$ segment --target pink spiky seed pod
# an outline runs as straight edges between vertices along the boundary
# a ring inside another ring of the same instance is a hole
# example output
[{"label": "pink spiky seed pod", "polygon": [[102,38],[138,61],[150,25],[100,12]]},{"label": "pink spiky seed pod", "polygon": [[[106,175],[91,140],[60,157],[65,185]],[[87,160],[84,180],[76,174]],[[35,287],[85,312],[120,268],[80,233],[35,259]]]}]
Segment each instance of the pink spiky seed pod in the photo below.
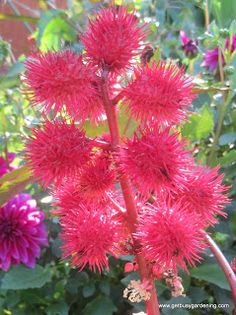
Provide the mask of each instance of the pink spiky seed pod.
[{"label": "pink spiky seed pod", "polygon": [[160,61],[158,64],[153,63],[149,66],[147,63],[144,67],[139,67],[134,70],[134,78],[130,81],[128,85],[121,93],[123,99],[123,103],[128,105],[128,109],[132,117],[137,120],[144,122],[152,123],[165,126],[168,125],[177,124],[184,120],[187,114],[187,110],[191,105],[194,95],[192,91],[193,86],[190,79],[184,75],[184,68],[179,68],[175,65]]},{"label": "pink spiky seed pod", "polygon": [[211,169],[205,166],[197,165],[192,165],[191,169],[185,174],[185,180],[186,182],[182,189],[176,189],[176,194],[173,195],[174,199],[174,202],[179,201],[186,206],[186,211],[194,213],[199,216],[201,222],[203,227],[216,224],[218,220],[215,215],[219,215],[225,217],[228,215],[224,211],[224,205],[229,204],[230,202],[227,192],[231,186],[225,186],[222,182],[224,175],[218,175],[219,167]]},{"label": "pink spiky seed pod", "polygon": [[86,55],[92,64],[97,65],[101,68],[105,68],[113,72],[119,72],[130,67],[134,57],[138,55],[138,52],[141,46],[141,42],[145,39],[145,33],[143,27],[138,26],[138,20],[134,13],[129,13],[127,8],[122,6],[118,8],[113,7],[100,10],[95,17],[95,19],[90,19],[88,26],[81,38],[86,50]]},{"label": "pink spiky seed pod", "polygon": [[27,85],[26,90],[34,104],[40,104],[43,111],[48,113],[54,108],[54,115],[62,111],[64,106],[72,118],[76,120],[84,120],[88,118],[97,123],[104,113],[100,91],[100,84],[98,76],[96,74],[96,69],[90,65],[84,63],[82,57],[69,50],[58,52],[49,52],[45,54],[39,54],[28,58],[25,64],[26,70],[24,78],[24,81]]},{"label": "pink spiky seed pod", "polygon": [[195,266],[195,263],[201,260],[200,254],[205,250],[206,246],[204,240],[204,235],[200,230],[200,225],[199,218],[193,214],[189,214],[181,203],[170,206],[166,203],[161,203],[159,204],[147,205],[144,213],[140,216],[136,234],[135,235],[142,247],[142,252],[146,258],[151,263],[155,263],[159,266],[166,269],[170,268],[175,270],[179,267],[183,269],[187,270],[187,264],[191,266]]},{"label": "pink spiky seed pod", "polygon": [[34,176],[47,186],[53,183],[60,183],[64,177],[74,176],[82,166],[90,160],[92,146],[92,142],[86,139],[84,131],[76,127],[73,121],[69,125],[64,121],[60,121],[56,120],[51,122],[47,120],[41,128],[34,128],[32,131],[32,135],[27,139],[25,153],[26,151],[26,158],[33,172]]},{"label": "pink spiky seed pod", "polygon": [[184,181],[183,179],[184,175],[183,171],[191,159],[188,152],[184,147],[184,142],[178,140],[179,134],[175,133],[170,134],[170,129],[165,129],[164,131],[160,131],[156,128],[152,129],[148,129],[144,130],[140,137],[136,133],[132,139],[126,139],[126,147],[122,149],[120,159],[121,165],[121,169],[128,174],[138,188],[139,191],[144,194],[148,194],[152,192],[159,192],[164,190],[171,191],[175,184],[181,187]]},{"label": "pink spiky seed pod", "polygon": [[70,258],[72,266],[77,266],[81,271],[87,264],[90,269],[94,271],[98,270],[100,273],[104,268],[109,270],[107,254],[110,254],[116,257],[119,251],[119,243],[121,240],[122,229],[119,221],[117,221],[113,215],[113,211],[108,207],[94,206],[92,203],[85,206],[80,205],[77,209],[70,210],[61,220],[62,231],[61,238],[63,241],[62,251],[63,249],[63,258]]},{"label": "pink spiky seed pod", "polygon": [[87,164],[82,167],[76,174],[75,176],[64,178],[60,185],[55,188],[52,193],[54,197],[55,201],[55,205],[61,208],[61,213],[65,213],[69,210],[74,208],[80,203],[86,204],[91,203],[103,205],[109,203],[109,198],[107,194],[112,193],[114,189],[115,179],[115,172],[111,157],[108,153],[100,152],[91,157]]}]

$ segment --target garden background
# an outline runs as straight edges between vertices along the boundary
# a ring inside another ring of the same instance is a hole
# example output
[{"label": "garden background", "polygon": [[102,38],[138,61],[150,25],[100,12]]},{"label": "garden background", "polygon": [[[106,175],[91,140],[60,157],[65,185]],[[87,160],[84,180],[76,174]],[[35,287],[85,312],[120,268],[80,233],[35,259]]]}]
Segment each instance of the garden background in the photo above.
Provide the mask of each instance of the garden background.
[{"label": "garden background", "polygon": [[[87,269],[81,272],[70,267],[69,262],[61,261],[61,256],[58,219],[52,215],[51,198],[49,191],[42,189],[32,178],[23,161],[24,137],[30,133],[30,128],[40,123],[42,117],[30,104],[26,96],[22,92],[22,86],[20,78],[24,71],[23,63],[27,55],[37,52],[57,51],[68,47],[79,53],[84,50],[79,40],[79,35],[88,21],[88,16],[97,10],[101,5],[107,5],[107,1],[90,0],[76,1],[30,1],[2,0],[0,4],[0,155],[10,164],[9,153],[15,153],[16,156],[7,174],[0,179],[0,206],[22,191],[29,193],[37,200],[38,207],[46,214],[46,223],[48,232],[49,246],[43,249],[34,269],[21,266],[11,267],[8,272],[0,271],[0,315],[7,315],[95,315],[130,314],[144,310],[144,304],[134,304],[123,298],[122,293],[130,280],[137,277],[136,273],[124,273],[124,265],[133,258],[125,255],[118,260],[110,258],[110,271],[96,274]],[[171,59],[185,67],[187,72],[194,77],[195,89],[200,93],[193,103],[192,114],[181,130],[197,160],[212,167],[220,164],[225,175],[225,183],[232,186],[230,194],[232,202],[226,209],[228,217],[224,219],[211,231],[214,238],[230,263],[236,254],[236,204],[234,200],[236,193],[235,179],[236,175],[236,103],[236,53],[233,51],[225,55],[225,62],[218,65],[213,71],[203,65],[204,55],[211,49],[218,47],[220,51],[225,52],[225,39],[236,34],[236,2],[229,0],[189,1],[167,0],[148,0],[122,1],[114,0],[115,5],[127,4],[130,9],[135,8],[141,21],[149,23],[149,39],[153,46],[152,60]],[[173,310],[166,308],[162,310],[162,314],[200,314],[232,314],[233,304],[226,279],[211,253],[207,250],[202,264],[190,270],[190,275],[181,272],[186,297],[173,298],[165,284],[159,281],[156,285],[160,303],[228,303],[231,307],[224,309],[199,309],[195,310],[179,309]],[[89,136],[97,136],[108,128],[105,121],[96,130],[87,123],[86,131]],[[185,32],[196,49],[190,53],[180,36],[180,30]],[[119,123],[122,131],[127,125],[127,116],[125,112],[121,116]],[[132,120],[128,127],[128,135],[138,126]]]}]

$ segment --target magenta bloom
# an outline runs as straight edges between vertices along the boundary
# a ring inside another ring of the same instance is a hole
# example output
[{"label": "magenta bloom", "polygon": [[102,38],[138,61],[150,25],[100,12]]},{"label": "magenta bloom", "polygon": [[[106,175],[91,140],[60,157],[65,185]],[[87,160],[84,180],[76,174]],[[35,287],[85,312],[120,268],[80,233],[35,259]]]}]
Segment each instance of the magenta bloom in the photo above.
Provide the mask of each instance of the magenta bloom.
[{"label": "magenta bloom", "polygon": [[19,194],[19,195],[10,200],[7,204],[0,209],[0,268],[6,271],[9,269],[12,264],[15,265],[22,263],[31,268],[35,267],[36,260],[40,255],[41,246],[48,246],[46,227],[43,225],[44,213],[36,207],[36,201],[32,199],[30,195],[26,194]]},{"label": "magenta bloom", "polygon": [[[207,68],[212,72],[218,68],[219,58],[219,49],[217,48],[213,48],[215,49],[208,50],[204,56],[204,61],[201,65]],[[232,39],[232,44],[230,50],[231,53],[233,53],[236,48],[236,34],[235,34]],[[229,38],[226,38],[225,45],[225,49],[229,49]],[[223,54],[221,54],[221,59],[223,66],[225,62]]]},{"label": "magenta bloom", "polygon": [[145,39],[145,32],[143,31],[143,27],[138,27],[138,19],[134,13],[129,13],[127,7],[119,7],[118,9],[114,7],[114,8],[103,9],[96,15],[95,19],[90,19],[88,28],[82,36],[81,39],[85,47],[87,56],[92,63],[101,67],[105,67],[112,71],[119,71],[130,66],[133,57],[137,56],[141,43],[141,41]]},{"label": "magenta bloom", "polygon": [[204,235],[200,230],[200,221],[198,217],[185,211],[183,204],[176,204],[171,207],[165,203],[161,203],[159,204],[147,206],[141,216],[137,231],[136,236],[142,246],[142,251],[147,260],[160,266],[164,269],[170,268],[176,270],[177,267],[187,270],[187,264],[193,266],[202,258],[198,255],[203,252],[206,247],[204,240]]},{"label": "magenta bloom", "polygon": [[181,30],[180,33],[180,38],[182,42],[182,47],[181,47],[185,53],[186,56],[190,58],[193,58],[197,56],[198,50],[197,46],[198,44],[198,40],[193,40],[189,38],[188,37],[185,32]]},{"label": "magenta bloom", "polygon": [[132,117],[143,122],[152,122],[163,125],[170,125],[178,123],[185,119],[187,110],[191,106],[191,102],[194,97],[192,90],[192,84],[190,79],[185,76],[183,68],[180,69],[176,66],[172,64],[167,65],[164,61],[157,64],[147,65],[134,70],[134,78],[122,92],[122,95],[124,100],[124,104],[127,104]]},{"label": "magenta bloom", "polygon": [[[208,50],[204,56],[204,63],[203,61],[202,66],[206,67],[211,71],[213,71],[218,68],[218,56],[219,50],[218,48],[214,48],[216,49]],[[222,55],[222,63],[224,63],[224,58]]]}]

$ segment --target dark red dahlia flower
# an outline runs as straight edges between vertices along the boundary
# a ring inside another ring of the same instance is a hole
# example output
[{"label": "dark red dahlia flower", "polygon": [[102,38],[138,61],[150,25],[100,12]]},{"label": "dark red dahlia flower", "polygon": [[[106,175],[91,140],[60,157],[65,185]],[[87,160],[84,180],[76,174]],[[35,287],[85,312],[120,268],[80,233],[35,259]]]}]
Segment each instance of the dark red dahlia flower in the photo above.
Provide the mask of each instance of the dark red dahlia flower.
[{"label": "dark red dahlia flower", "polygon": [[32,130],[33,136],[29,137],[28,141],[26,144],[26,157],[36,178],[39,178],[46,186],[54,182],[59,183],[65,176],[74,176],[79,169],[89,160],[91,152],[91,143],[85,137],[85,132],[77,128],[73,122],[69,125],[62,121],[53,121],[55,122],[46,121],[45,125],[41,128],[36,128]]},{"label": "dark red dahlia flower", "polygon": [[137,56],[140,46],[140,42],[145,39],[145,33],[142,27],[138,27],[138,20],[134,13],[129,13],[127,7],[121,7],[117,8],[113,7],[114,8],[103,9],[97,14],[94,20],[90,19],[88,28],[82,36],[81,39],[85,47],[87,56],[94,65],[98,65],[102,68],[106,68],[112,71],[118,72],[130,66],[133,57]]},{"label": "dark red dahlia flower", "polygon": [[202,258],[198,255],[203,252],[206,247],[204,240],[204,236],[200,231],[199,218],[193,214],[186,212],[182,204],[176,204],[171,207],[165,203],[158,204],[147,206],[143,214],[140,218],[136,234],[135,236],[142,246],[142,251],[147,260],[158,265],[166,269],[170,268],[176,270],[177,267],[187,270],[187,264],[193,266]]},{"label": "dark red dahlia flower", "polygon": [[172,189],[174,184],[175,184],[181,187],[183,182],[184,171],[186,164],[190,162],[189,152],[183,148],[184,143],[178,140],[179,133],[170,134],[170,130],[166,129],[165,131],[161,132],[156,129],[152,130],[148,128],[141,136],[135,135],[133,139],[127,139],[126,143],[127,147],[122,150],[121,157],[121,167],[132,179],[142,193],[149,193],[154,191],[159,192],[163,189],[169,191]]},{"label": "dark red dahlia flower", "polygon": [[194,97],[192,90],[192,84],[189,78],[185,77],[183,68],[179,69],[177,66],[163,62],[159,62],[158,64],[147,65],[141,68],[134,69],[134,78],[122,92],[122,95],[124,99],[124,104],[128,104],[131,115],[134,119],[139,119],[143,122],[145,121],[163,125],[170,125],[180,123],[186,116],[186,108],[191,107],[191,102]]},{"label": "dark red dahlia flower", "polygon": [[62,248],[64,253],[63,256],[65,258],[69,257],[73,266],[77,266],[81,270],[87,265],[94,271],[98,270],[100,273],[104,267],[108,270],[108,261],[107,254],[117,256],[118,250],[118,244],[120,240],[120,234],[121,228],[120,224],[113,215],[112,211],[108,208],[90,204],[85,207],[81,205],[67,213],[61,220],[62,232],[61,237],[64,244]]},{"label": "dark red dahlia flower", "polygon": [[33,93],[32,98],[34,104],[41,104],[43,110],[47,113],[54,107],[54,114],[61,111],[64,105],[73,119],[77,120],[78,119],[84,120],[89,117],[92,121],[96,121],[104,114],[102,102],[100,95],[99,83],[99,79],[96,75],[96,70],[90,65],[83,63],[82,57],[69,50],[65,51],[57,52],[50,52],[44,55],[40,54],[29,58],[25,63],[26,68],[25,79],[26,84],[29,86],[29,93]]},{"label": "dark red dahlia flower", "polygon": [[174,197],[175,201],[180,202],[185,206],[187,211],[198,215],[204,228],[207,225],[213,225],[218,222],[216,215],[227,216],[224,211],[224,205],[230,203],[228,196],[227,191],[230,187],[222,184],[223,174],[219,176],[218,173],[218,168],[210,169],[205,166],[194,165],[185,176],[186,182],[181,189],[177,189],[176,196]]},{"label": "dark red dahlia flower", "polygon": [[9,269],[12,264],[15,265],[22,263],[28,267],[33,268],[35,265],[36,258],[40,256],[41,247],[48,245],[46,228],[43,224],[44,217],[44,213],[36,207],[36,201],[32,199],[30,195],[26,194],[20,194],[12,199],[4,206],[0,208],[0,268],[6,271]]}]

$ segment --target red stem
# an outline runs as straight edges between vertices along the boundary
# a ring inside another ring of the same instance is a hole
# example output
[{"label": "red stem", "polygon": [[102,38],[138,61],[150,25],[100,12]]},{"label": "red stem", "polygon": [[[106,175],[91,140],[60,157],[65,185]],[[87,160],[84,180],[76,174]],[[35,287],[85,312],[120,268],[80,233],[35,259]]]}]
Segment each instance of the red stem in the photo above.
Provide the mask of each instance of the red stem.
[{"label": "red stem", "polygon": [[[109,99],[107,83],[108,79],[108,71],[104,69],[102,77],[102,86],[101,84],[104,106],[106,113],[110,132],[111,136],[111,145],[114,152],[119,150],[120,137],[116,115],[116,109],[112,101]],[[142,281],[148,281],[151,286],[151,297],[146,303],[146,307],[147,315],[160,315],[158,301],[153,277],[149,270],[148,265],[142,255],[136,255],[136,257],[139,267],[140,276]],[[136,205],[133,196],[132,190],[128,179],[126,175],[122,174],[120,177],[120,182],[121,188],[126,206],[127,212],[127,219],[128,223],[131,233],[134,233],[136,230],[137,214]]]},{"label": "red stem", "polygon": [[[211,237],[207,234],[205,234],[206,239],[209,245],[211,250],[215,257],[218,262],[219,265],[223,271],[225,275],[230,286],[233,300],[235,305],[235,310],[236,308],[236,276],[232,269],[230,265],[221,251],[217,245]],[[236,314],[236,310],[235,313],[233,314]]]}]

